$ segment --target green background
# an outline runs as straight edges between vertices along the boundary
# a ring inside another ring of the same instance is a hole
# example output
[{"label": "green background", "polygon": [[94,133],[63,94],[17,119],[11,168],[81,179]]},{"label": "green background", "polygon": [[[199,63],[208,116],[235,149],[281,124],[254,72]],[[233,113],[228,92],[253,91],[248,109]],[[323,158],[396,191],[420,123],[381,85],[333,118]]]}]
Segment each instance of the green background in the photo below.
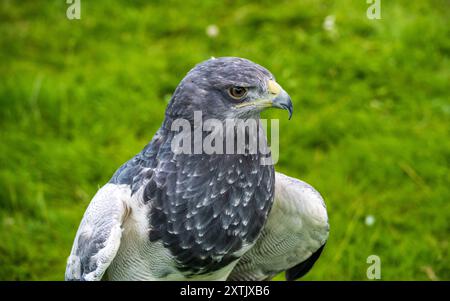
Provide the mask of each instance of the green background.
[{"label": "green background", "polygon": [[[330,239],[321,258],[304,280],[366,280],[367,257],[374,253],[381,258],[382,280],[450,280],[450,263],[448,246],[450,211],[450,102],[449,97],[450,1],[381,1],[381,21],[366,18],[366,0],[348,1],[103,1],[81,0],[81,20],[67,20],[65,1],[16,1],[0,0],[0,280],[63,280],[66,260],[80,219],[91,198],[121,164],[141,150],[159,127],[168,101],[177,84],[194,65],[213,56],[238,56],[250,59],[268,68],[293,99],[295,111],[292,121],[287,121],[286,112],[270,110],[263,117],[280,118],[280,159],[275,169],[309,182],[321,192],[328,206],[331,228]],[[220,29],[216,38],[206,35],[206,28],[213,23]],[[333,28],[323,28],[326,17],[336,20]],[[376,219],[371,227],[364,222],[369,215]]]}]

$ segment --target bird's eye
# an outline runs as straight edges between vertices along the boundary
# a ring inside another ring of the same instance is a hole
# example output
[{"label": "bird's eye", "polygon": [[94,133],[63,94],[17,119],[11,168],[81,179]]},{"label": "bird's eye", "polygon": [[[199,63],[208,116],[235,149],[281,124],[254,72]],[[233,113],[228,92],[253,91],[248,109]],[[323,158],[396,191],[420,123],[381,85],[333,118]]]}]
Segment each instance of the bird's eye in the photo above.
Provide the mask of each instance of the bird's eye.
[{"label": "bird's eye", "polygon": [[234,87],[230,87],[228,91],[229,95],[234,99],[238,100],[241,99],[247,95],[247,93],[248,89],[244,87],[232,86]]}]

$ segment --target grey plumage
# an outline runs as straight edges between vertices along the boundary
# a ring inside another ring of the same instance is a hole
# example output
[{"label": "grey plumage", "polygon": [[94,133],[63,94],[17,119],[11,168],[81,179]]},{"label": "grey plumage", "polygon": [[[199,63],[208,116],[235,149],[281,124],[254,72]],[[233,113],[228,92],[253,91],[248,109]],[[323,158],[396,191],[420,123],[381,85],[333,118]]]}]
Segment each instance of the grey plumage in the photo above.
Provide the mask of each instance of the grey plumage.
[{"label": "grey plumage", "polygon": [[[292,105],[286,93],[280,87],[274,92],[267,86],[275,79],[266,69],[245,59],[235,58],[220,58],[206,61],[192,69],[178,86],[166,110],[164,122],[149,144],[137,155],[118,169],[107,185],[98,192],[84,216],[76,237],[66,271],[66,280],[100,280],[107,269],[109,279],[127,279],[131,278],[152,280],[161,279],[224,279],[240,258],[255,242],[262,230],[273,202],[274,186],[274,169],[272,165],[261,165],[261,154],[248,152],[248,145],[243,154],[174,154],[171,144],[175,134],[171,129],[172,122],[181,118],[187,120],[195,130],[194,111],[202,111],[204,119],[213,118],[223,121],[228,118],[258,119],[260,111],[264,108],[256,99],[268,99],[275,106],[292,111]],[[236,106],[237,102],[226,93],[233,86],[248,89],[248,95],[240,101],[241,107]],[[257,139],[246,134],[246,139]],[[117,228],[122,229],[123,233],[118,233]]]}]

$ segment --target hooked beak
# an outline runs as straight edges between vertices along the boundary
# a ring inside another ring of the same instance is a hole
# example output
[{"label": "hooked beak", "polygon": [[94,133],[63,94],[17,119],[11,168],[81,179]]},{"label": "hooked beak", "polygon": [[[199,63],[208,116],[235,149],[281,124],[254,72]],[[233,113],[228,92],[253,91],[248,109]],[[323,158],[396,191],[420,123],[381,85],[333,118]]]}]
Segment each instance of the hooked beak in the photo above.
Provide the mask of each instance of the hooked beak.
[{"label": "hooked beak", "polygon": [[236,105],[237,109],[238,108],[249,106],[252,106],[264,109],[264,108],[273,107],[287,110],[289,113],[289,119],[291,119],[293,112],[293,105],[290,97],[285,90],[283,90],[279,84],[272,80],[269,80],[267,83],[269,94],[267,98],[244,103]]},{"label": "hooked beak", "polygon": [[291,119],[293,112],[293,105],[290,97],[285,90],[284,90],[275,82],[270,80],[269,83],[269,91],[271,91],[270,88],[271,85],[276,85],[275,88],[276,93],[274,93],[275,97],[272,100],[272,107],[288,110],[289,114],[289,120]]}]

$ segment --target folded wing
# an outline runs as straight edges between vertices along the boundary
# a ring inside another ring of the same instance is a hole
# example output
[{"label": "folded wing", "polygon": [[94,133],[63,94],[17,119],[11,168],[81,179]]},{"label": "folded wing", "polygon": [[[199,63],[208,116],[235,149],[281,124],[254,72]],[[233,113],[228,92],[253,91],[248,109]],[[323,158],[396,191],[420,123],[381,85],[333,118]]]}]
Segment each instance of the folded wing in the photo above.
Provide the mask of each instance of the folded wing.
[{"label": "folded wing", "polygon": [[65,277],[66,280],[101,280],[106,270],[115,256],[119,248],[122,232],[122,224],[127,214],[126,202],[130,197],[131,192],[128,185],[119,185],[108,183],[100,189],[94,197],[87,209],[84,215],[76,235],[71,253],[67,262]]},{"label": "folded wing", "polygon": [[275,198],[273,206],[261,235],[256,243],[240,260],[230,275],[229,280],[268,280],[281,272],[286,271],[286,280],[294,280],[301,277],[308,272],[318,258],[328,237],[329,229],[327,211],[321,195],[310,185],[302,181],[289,177],[277,172],[275,178]]}]

